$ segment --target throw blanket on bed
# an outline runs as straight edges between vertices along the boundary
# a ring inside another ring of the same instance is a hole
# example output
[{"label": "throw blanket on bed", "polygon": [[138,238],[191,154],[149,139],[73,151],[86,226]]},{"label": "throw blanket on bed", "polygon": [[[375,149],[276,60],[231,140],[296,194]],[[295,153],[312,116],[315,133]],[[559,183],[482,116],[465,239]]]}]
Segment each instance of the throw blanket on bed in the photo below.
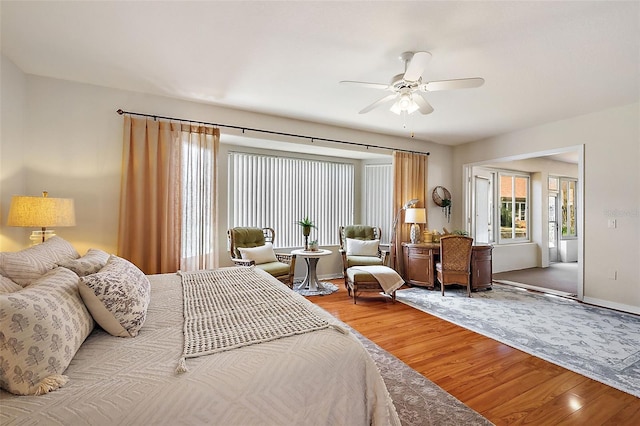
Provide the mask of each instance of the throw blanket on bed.
[{"label": "throw blanket on bed", "polygon": [[386,266],[378,265],[372,265],[368,266],[357,266],[351,267],[358,270],[369,273],[376,279],[386,294],[390,295],[404,284],[404,281],[400,275],[394,270]]},{"label": "throw blanket on bed", "polygon": [[187,371],[184,359],[210,354],[330,327],[329,323],[315,314],[286,288],[255,272],[252,268],[238,267],[207,271],[189,272],[181,272],[184,298],[184,346],[183,357],[178,368],[179,372]]}]

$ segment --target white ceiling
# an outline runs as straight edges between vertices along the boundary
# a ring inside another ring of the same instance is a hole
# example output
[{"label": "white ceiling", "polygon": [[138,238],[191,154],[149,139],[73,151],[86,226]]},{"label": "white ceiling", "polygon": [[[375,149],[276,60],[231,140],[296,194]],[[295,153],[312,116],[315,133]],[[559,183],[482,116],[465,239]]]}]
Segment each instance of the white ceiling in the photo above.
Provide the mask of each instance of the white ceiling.
[{"label": "white ceiling", "polygon": [[[178,98],[395,135],[406,136],[413,131],[415,138],[453,145],[638,101],[640,97],[640,1],[570,1],[458,2],[454,1],[390,2],[223,2],[213,1],[69,2],[4,1],[0,4],[2,52],[26,73]],[[429,80],[482,77],[487,81],[481,88],[428,93],[426,97],[436,110],[431,115],[412,114],[404,129],[402,119],[383,106],[361,116],[358,111],[389,92],[338,84],[341,79],[386,83],[394,75],[405,71],[398,55],[405,51],[430,51],[433,55],[422,78]]]}]

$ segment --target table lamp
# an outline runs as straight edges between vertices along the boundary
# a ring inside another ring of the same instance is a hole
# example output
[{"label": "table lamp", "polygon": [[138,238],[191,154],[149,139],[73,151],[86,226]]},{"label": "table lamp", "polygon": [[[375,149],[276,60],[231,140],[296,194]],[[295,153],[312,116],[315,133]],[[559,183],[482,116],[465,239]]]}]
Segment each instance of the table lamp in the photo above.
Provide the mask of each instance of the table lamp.
[{"label": "table lamp", "polygon": [[410,236],[411,243],[415,244],[420,241],[420,227],[418,224],[422,223],[426,223],[426,208],[408,208],[405,212],[405,223],[411,223]]},{"label": "table lamp", "polygon": [[48,227],[75,226],[75,216],[74,203],[73,199],[63,198],[49,198],[47,192],[43,191],[42,197],[22,196],[12,196],[7,222],[7,226],[28,227],[37,227],[42,229],[38,231],[33,231],[30,237],[32,244],[38,244],[55,235],[55,231],[51,229],[47,230]]}]

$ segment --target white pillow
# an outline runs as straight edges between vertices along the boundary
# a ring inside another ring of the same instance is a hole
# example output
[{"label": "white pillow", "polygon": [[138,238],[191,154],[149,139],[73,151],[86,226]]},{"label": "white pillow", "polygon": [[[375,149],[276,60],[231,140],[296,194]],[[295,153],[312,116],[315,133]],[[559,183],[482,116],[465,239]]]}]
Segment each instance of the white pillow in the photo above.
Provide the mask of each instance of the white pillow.
[{"label": "white pillow", "polygon": [[377,256],[378,252],[379,240],[362,240],[346,238],[346,254],[353,256]]},{"label": "white pillow", "polygon": [[71,270],[81,277],[95,273],[101,270],[106,264],[110,256],[108,253],[98,249],[90,248],[85,255],[77,259],[69,259],[58,263],[58,265]]},{"label": "white pillow", "polygon": [[9,293],[21,290],[22,288],[21,286],[14,282],[10,279],[1,275],[0,276],[0,294]]},{"label": "white pillow", "polygon": [[262,264],[272,262],[278,262],[273,249],[272,243],[268,242],[264,244],[266,245],[250,248],[237,248],[240,252],[242,259],[253,260],[257,264]]},{"label": "white pillow", "polygon": [[6,252],[0,253],[0,268],[3,272],[2,274],[21,286],[25,287],[45,274],[49,271],[57,267],[57,263],[69,259],[75,259],[79,257],[78,253],[70,243],[58,236],[54,236],[42,243],[17,252]]}]

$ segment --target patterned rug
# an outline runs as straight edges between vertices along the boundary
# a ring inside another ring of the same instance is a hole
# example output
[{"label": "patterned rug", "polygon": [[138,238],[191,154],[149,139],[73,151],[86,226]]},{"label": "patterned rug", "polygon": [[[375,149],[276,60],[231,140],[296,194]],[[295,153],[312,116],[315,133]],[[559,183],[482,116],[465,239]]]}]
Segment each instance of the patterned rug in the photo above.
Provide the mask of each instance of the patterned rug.
[{"label": "patterned rug", "polygon": [[302,282],[301,280],[294,282],[293,290],[302,295],[306,296],[329,295],[337,291],[338,287],[330,282],[326,282],[322,281],[321,283],[325,290],[314,291],[306,289],[298,289],[298,288]]},{"label": "patterned rug", "polygon": [[398,301],[568,369],[640,398],[640,316],[615,311],[585,304],[572,300],[497,284],[493,284],[493,290],[474,293],[469,299],[464,288],[447,287],[444,298],[440,292],[416,287],[398,291],[396,297]]}]

